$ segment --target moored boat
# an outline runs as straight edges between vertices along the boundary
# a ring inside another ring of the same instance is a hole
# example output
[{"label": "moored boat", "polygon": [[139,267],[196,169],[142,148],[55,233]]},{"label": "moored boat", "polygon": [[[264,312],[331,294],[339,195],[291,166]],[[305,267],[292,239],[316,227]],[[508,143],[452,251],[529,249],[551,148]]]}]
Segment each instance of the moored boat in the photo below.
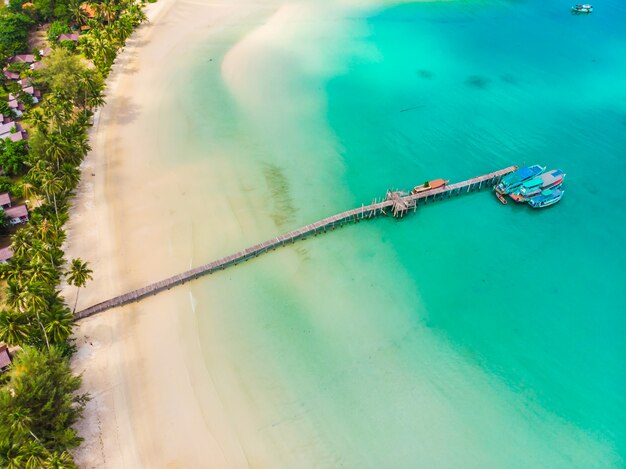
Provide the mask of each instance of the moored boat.
[{"label": "moored boat", "polygon": [[449,180],[439,179],[429,181],[425,182],[422,186],[415,186],[411,193],[412,194],[416,194],[422,192],[431,190],[442,187],[449,183]]},{"label": "moored boat", "polygon": [[566,175],[562,170],[557,169],[548,171],[535,178],[534,178],[523,183],[519,189],[510,194],[510,197],[517,202],[524,202],[534,196],[539,194],[544,190],[558,186],[563,183],[563,179]]},{"label": "moored boat", "polygon": [[505,195],[514,191],[520,187],[524,181],[526,181],[541,174],[545,171],[545,166],[535,165],[520,168],[512,173],[503,177],[494,189],[499,194]]},{"label": "moored boat", "polygon": [[578,4],[572,7],[572,13],[591,13],[593,10],[593,6],[589,4]]},{"label": "moored boat", "polygon": [[564,193],[560,185],[551,189],[543,190],[540,194],[533,197],[528,200],[529,205],[534,208],[541,208],[549,206],[554,204],[560,201]]}]

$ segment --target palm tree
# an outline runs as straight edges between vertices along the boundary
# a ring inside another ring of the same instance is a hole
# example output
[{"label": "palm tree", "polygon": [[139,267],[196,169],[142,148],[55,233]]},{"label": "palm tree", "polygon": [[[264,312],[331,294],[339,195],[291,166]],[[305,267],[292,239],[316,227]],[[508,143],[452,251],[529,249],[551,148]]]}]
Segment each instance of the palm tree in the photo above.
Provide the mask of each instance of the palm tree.
[{"label": "palm tree", "polygon": [[72,333],[72,315],[68,309],[57,302],[42,315],[45,323],[45,329],[54,344],[63,344]]},{"label": "palm tree", "polygon": [[16,256],[21,257],[25,255],[31,247],[30,235],[26,229],[20,229],[13,235],[12,240],[11,248],[14,257]]},{"label": "palm tree", "polygon": [[57,452],[55,451],[49,455],[45,462],[43,467],[46,469],[76,469],[77,465],[75,464],[71,455],[67,451]]},{"label": "palm tree", "polygon": [[73,310],[73,314],[75,313],[79,294],[80,288],[85,286],[88,280],[92,280],[94,278],[90,275],[94,272],[88,268],[88,264],[79,258],[76,258],[71,261],[69,273],[68,271],[67,277],[69,284],[77,287],[77,293]]},{"label": "palm tree", "polygon": [[64,163],[61,168],[59,177],[63,184],[66,188],[71,189],[75,188],[80,180],[80,173],[73,164],[69,163]]},{"label": "palm tree", "polygon": [[39,131],[45,134],[47,130],[48,126],[48,122],[45,117],[42,113],[37,111],[32,111],[28,117],[28,119],[33,126]]},{"label": "palm tree", "polygon": [[50,349],[50,344],[47,333],[41,320],[40,312],[47,309],[49,305],[47,300],[45,297],[45,288],[42,283],[35,281],[30,282],[22,292],[22,306],[24,310],[35,314],[37,322],[43,333],[43,334],[47,348]]},{"label": "palm tree", "polygon": [[40,204],[38,188],[26,179],[23,179],[19,184],[24,198],[31,201],[31,207],[38,207]]},{"label": "palm tree", "polygon": [[21,345],[25,343],[29,336],[30,330],[27,317],[24,314],[14,311],[9,310],[0,312],[0,340],[12,345]]},{"label": "palm tree", "polygon": [[60,192],[63,187],[61,179],[51,172],[46,173],[42,174],[42,179],[41,183],[42,187],[46,193],[48,198],[48,202],[51,203],[50,197],[51,193],[53,200],[52,200],[55,211],[56,219],[59,220],[58,209],[56,194]]},{"label": "palm tree", "polygon": [[68,8],[70,16],[70,20],[77,26],[81,26],[85,24],[88,18],[85,12],[82,7],[82,3],[81,0],[71,0],[68,4]]},{"label": "palm tree", "polygon": [[68,145],[67,147],[66,140],[59,134],[52,134],[47,137],[47,147],[45,151],[45,154],[48,160],[56,163],[57,172],[59,170],[61,162],[65,159],[69,152]]},{"label": "palm tree", "polygon": [[20,304],[20,296],[22,288],[19,283],[14,280],[10,280],[7,282],[7,286],[4,292],[5,294],[5,301],[6,305],[12,308],[18,308]]},{"label": "palm tree", "polygon": [[27,469],[37,469],[42,467],[46,458],[46,450],[38,440],[39,439],[31,439],[21,445],[20,451],[20,455],[22,455],[24,462],[24,467]]}]

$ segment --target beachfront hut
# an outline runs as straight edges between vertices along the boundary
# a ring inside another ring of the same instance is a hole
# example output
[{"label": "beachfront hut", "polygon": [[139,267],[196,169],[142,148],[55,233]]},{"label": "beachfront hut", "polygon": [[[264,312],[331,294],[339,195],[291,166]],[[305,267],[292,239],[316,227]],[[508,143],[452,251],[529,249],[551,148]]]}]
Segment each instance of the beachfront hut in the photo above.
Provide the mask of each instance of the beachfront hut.
[{"label": "beachfront hut", "polygon": [[5,210],[5,213],[11,225],[15,225],[25,223],[29,220],[29,216],[28,211],[26,205],[17,205],[19,206],[11,207]]},{"label": "beachfront hut", "polygon": [[94,7],[87,3],[81,3],[80,8],[90,20],[96,17],[96,11]]},{"label": "beachfront hut", "polygon": [[34,104],[36,104],[39,102],[39,98],[42,94],[37,90],[35,90],[33,86],[28,86],[23,88],[23,91],[31,96]]},{"label": "beachfront hut", "polygon": [[5,343],[1,343],[3,344],[0,344],[0,372],[4,372],[10,367],[12,360],[11,353],[10,355],[8,347]]},{"label": "beachfront hut", "polygon": [[8,139],[14,142],[23,141],[23,140],[27,140],[27,135],[25,131],[19,131],[8,135],[7,139]]},{"label": "beachfront hut", "polygon": [[11,133],[14,133],[20,131],[21,129],[17,123],[13,122],[8,122],[8,123],[0,125],[0,139],[4,139],[8,137]]},{"label": "beachfront hut", "polygon": [[26,63],[31,64],[36,61],[35,60],[35,56],[31,54],[21,54],[10,57],[8,60],[8,63]]},{"label": "beachfront hut", "polygon": [[20,73],[6,70],[3,72],[5,77],[9,80],[19,80],[20,76]]},{"label": "beachfront hut", "polygon": [[63,34],[59,35],[58,39],[59,43],[61,41],[65,41],[67,40],[76,42],[79,40],[80,36],[79,34],[73,33],[71,34]]},{"label": "beachfront hut", "polygon": [[8,105],[10,109],[12,109],[17,117],[21,117],[25,108],[23,104],[15,99],[10,93],[9,98],[9,100]]},{"label": "beachfront hut", "polygon": [[11,207],[12,203],[9,193],[3,193],[1,194],[0,195],[0,206],[3,210],[4,209]]},{"label": "beachfront hut", "polygon": [[12,250],[11,250],[10,246],[8,247],[0,248],[0,264],[7,264],[10,259],[12,258],[13,254]]}]

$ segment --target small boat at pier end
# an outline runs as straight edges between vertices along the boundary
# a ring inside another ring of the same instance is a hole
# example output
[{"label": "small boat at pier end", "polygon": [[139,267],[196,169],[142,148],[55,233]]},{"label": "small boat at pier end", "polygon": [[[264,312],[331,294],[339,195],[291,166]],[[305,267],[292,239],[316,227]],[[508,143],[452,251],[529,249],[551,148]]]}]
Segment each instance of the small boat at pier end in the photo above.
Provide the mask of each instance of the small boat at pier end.
[{"label": "small boat at pier end", "polygon": [[508,195],[516,202],[525,202],[529,199],[539,194],[544,190],[552,188],[561,185],[566,174],[560,169],[548,171],[535,178],[534,178],[523,183],[520,188]]},{"label": "small boat at pier end", "polygon": [[589,4],[578,4],[572,7],[572,13],[575,14],[587,14],[593,12],[593,6]]},{"label": "small boat at pier end", "polygon": [[545,171],[546,167],[538,165],[532,165],[532,166],[520,168],[513,172],[503,177],[494,189],[497,194],[504,195],[510,194],[512,192],[521,187],[524,182],[541,174]]},{"label": "small boat at pier end", "polygon": [[560,185],[551,189],[543,190],[540,194],[533,197],[528,200],[528,204],[533,208],[541,208],[549,206],[558,203],[561,199],[564,193]]}]

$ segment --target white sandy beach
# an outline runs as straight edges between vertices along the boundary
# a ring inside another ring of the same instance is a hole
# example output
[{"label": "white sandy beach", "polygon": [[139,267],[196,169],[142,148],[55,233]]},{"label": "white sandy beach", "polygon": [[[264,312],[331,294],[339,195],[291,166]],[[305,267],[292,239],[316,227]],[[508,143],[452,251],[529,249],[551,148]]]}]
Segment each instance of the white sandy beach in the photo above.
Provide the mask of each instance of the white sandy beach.
[{"label": "white sandy beach", "polygon": [[[96,278],[81,294],[78,309],[185,269],[194,263],[192,237],[202,236],[217,254],[228,248],[229,233],[236,233],[243,228],[254,229],[256,221],[239,219],[226,193],[208,200],[190,198],[198,184],[213,184],[218,194],[226,179],[236,182],[236,175],[222,173],[218,163],[193,165],[174,173],[159,164],[159,156],[165,149],[159,145],[159,132],[164,130],[161,108],[168,103],[168,77],[177,72],[174,68],[194,60],[189,45],[220,35],[224,26],[243,33],[273,13],[275,5],[249,0],[209,3],[184,0],[161,0],[149,9],[150,22],[132,38],[118,59],[109,80],[107,103],[98,116],[91,140],[93,149],[83,165],[83,178],[68,228],[68,255],[88,260]],[[73,363],[75,371],[83,373],[84,387],[92,396],[79,432],[86,440],[75,456],[82,468],[191,467],[244,467],[250,465],[212,382],[211,370],[205,370],[198,341],[194,342],[195,328],[189,288],[184,287],[137,305],[130,306],[83,321],[76,332],[78,351]],[[219,224],[219,236],[211,239],[211,228],[203,228],[209,216]],[[192,214],[204,213],[202,223],[195,224],[187,218]],[[197,393],[202,393],[202,409],[197,404]],[[68,302],[75,292],[68,291]]]}]

